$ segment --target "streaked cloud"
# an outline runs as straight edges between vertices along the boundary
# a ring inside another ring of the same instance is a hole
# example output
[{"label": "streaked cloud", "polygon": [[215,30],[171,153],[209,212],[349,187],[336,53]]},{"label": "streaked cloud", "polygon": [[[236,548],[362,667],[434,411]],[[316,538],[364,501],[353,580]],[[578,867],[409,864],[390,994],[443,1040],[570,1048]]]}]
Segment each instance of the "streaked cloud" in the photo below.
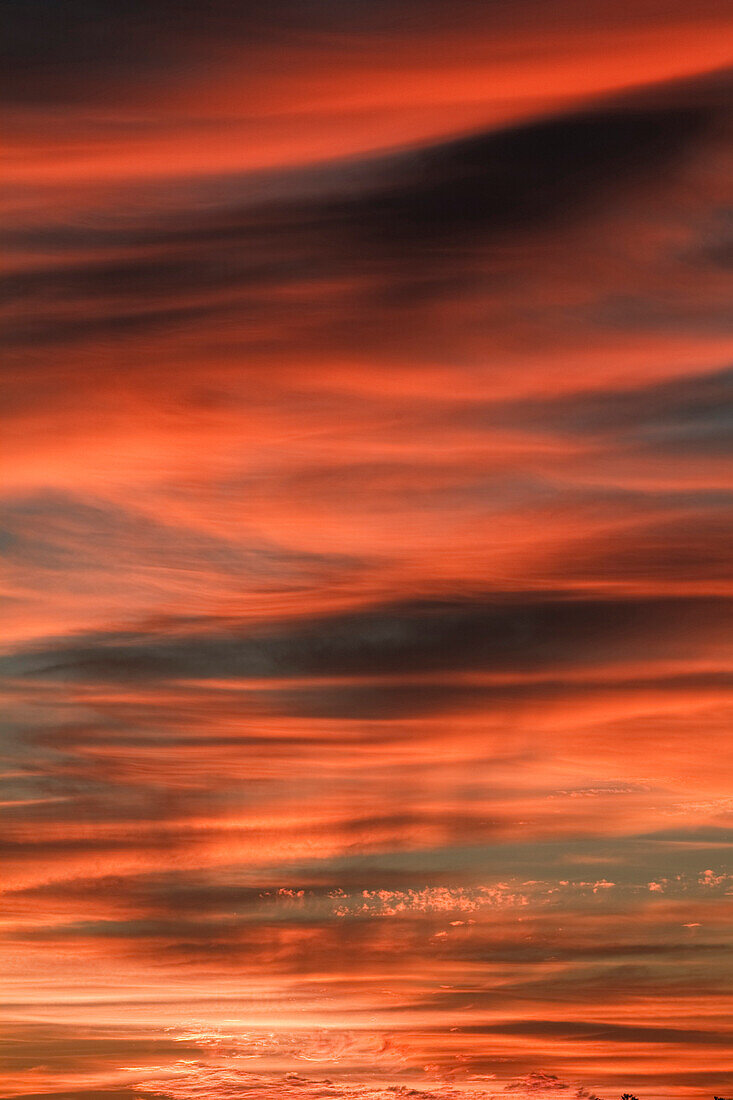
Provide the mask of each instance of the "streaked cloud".
[{"label": "streaked cloud", "polygon": [[3,274],[5,479],[0,541],[6,565],[2,774],[4,1094],[17,1100],[502,1100],[721,1096],[733,1080],[729,939],[733,883],[731,547],[730,113],[730,23],[718,3],[609,3],[276,0],[262,4],[8,0],[4,74],[8,137]]}]

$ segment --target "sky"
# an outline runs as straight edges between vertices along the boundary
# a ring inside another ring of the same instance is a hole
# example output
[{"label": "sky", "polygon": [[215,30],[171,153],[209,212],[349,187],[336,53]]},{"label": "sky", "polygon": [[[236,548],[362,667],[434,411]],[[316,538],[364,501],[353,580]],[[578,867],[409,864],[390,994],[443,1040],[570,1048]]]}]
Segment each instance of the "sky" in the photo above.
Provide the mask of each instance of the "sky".
[{"label": "sky", "polygon": [[4,600],[0,1020],[4,1100],[617,1100],[692,1100],[733,1095],[733,488],[731,3],[673,0],[207,0],[5,0],[1,79],[4,104],[2,546]]}]

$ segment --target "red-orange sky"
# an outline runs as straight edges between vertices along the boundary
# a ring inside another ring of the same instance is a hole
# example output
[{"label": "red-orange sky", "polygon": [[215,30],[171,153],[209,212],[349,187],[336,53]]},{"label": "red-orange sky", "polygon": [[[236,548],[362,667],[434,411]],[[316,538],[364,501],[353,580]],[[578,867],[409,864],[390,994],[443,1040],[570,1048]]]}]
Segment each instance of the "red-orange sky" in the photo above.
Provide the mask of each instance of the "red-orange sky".
[{"label": "red-orange sky", "polygon": [[677,0],[207,0],[5,0],[2,75],[5,127],[2,549],[4,556],[2,919],[2,1100],[614,1100],[627,1090],[646,1100],[733,1095],[733,385],[731,88],[733,6]]}]

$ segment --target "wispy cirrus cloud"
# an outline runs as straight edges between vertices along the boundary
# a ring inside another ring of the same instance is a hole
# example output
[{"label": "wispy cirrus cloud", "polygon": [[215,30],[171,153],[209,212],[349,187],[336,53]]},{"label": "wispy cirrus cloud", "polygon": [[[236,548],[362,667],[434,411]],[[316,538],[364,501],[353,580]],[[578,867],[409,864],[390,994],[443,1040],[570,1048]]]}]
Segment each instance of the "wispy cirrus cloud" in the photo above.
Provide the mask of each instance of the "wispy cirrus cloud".
[{"label": "wispy cirrus cloud", "polygon": [[8,105],[4,405],[7,468],[0,539],[7,564],[7,636],[3,648],[3,1026],[10,1050],[7,1096],[83,1100],[231,1100],[235,1097],[451,1100],[542,1096],[586,1100],[623,1093],[700,1100],[732,1080],[729,952],[731,867],[730,448],[731,355],[728,278],[729,38],[719,5],[584,3],[299,3],[186,5],[12,0],[2,79]]}]

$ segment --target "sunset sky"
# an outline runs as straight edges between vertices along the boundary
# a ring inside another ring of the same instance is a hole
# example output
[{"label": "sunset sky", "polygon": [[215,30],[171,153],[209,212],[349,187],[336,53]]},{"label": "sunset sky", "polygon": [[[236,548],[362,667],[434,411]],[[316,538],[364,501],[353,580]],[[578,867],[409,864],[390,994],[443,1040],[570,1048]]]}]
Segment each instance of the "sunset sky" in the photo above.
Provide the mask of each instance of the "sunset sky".
[{"label": "sunset sky", "polygon": [[2,544],[4,571],[1,1002],[2,1100],[618,1100],[704,1100],[733,1095],[733,144],[733,3],[703,0],[4,0],[1,77],[4,106]]}]

